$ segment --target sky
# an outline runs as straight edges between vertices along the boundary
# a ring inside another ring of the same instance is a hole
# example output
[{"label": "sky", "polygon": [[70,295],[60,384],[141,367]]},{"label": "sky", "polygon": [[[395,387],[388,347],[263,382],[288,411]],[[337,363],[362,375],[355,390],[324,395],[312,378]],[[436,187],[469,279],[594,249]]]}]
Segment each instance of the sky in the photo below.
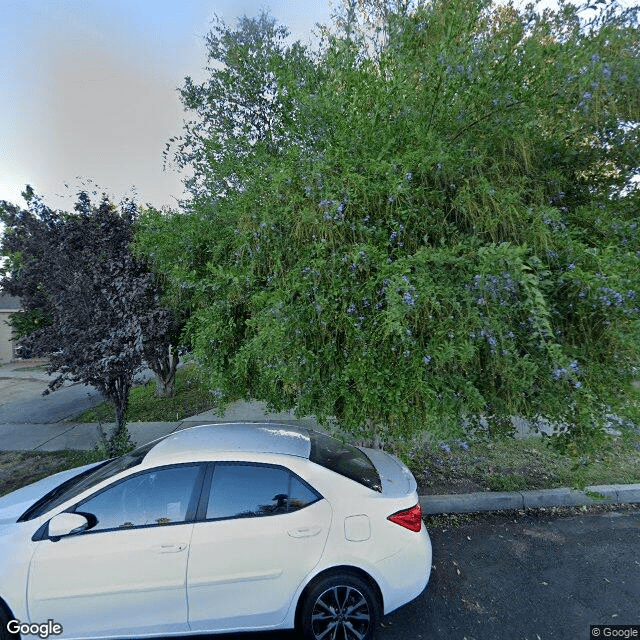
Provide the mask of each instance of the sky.
[{"label": "sky", "polygon": [[255,16],[265,8],[281,23],[289,27],[293,39],[310,42],[315,24],[329,22],[329,0],[310,1],[274,0],[268,3],[244,0],[0,0],[0,195],[0,199],[24,206],[21,193],[27,183],[52,207],[70,209],[81,186],[95,184],[117,201],[134,193],[139,204],[172,205],[183,195],[179,173],[171,169],[163,170],[163,151],[168,140],[181,132],[184,114],[177,93],[186,75],[202,82],[206,60],[203,40],[215,13],[232,26],[240,15]]},{"label": "sky", "polygon": [[[310,42],[315,24],[329,22],[330,0],[17,0],[0,0],[0,199],[24,206],[20,193],[28,183],[51,207],[70,209],[79,190],[94,183],[117,201],[134,193],[139,204],[174,205],[183,194],[180,176],[174,168],[163,169],[163,152],[169,139],[181,133],[184,114],[177,93],[186,75],[202,82],[206,60],[203,40],[215,13],[232,26],[241,15],[255,16],[265,8],[280,22],[289,27],[293,39]],[[554,4],[553,0],[542,0],[542,6]],[[622,0],[628,7],[636,0]]]}]

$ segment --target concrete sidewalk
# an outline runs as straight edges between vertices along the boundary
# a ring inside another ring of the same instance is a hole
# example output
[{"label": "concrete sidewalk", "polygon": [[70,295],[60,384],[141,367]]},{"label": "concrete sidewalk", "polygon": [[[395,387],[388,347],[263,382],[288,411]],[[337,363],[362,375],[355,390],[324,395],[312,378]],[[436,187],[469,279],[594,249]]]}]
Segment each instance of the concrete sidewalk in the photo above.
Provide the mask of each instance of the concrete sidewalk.
[{"label": "concrete sidewalk", "polygon": [[[41,424],[11,422],[0,424],[0,451],[55,451],[67,449],[82,450],[92,450],[99,442],[98,423],[81,423],[77,424],[61,422]],[[127,426],[133,440],[137,446],[178,430],[198,425],[225,422],[247,422],[264,421],[299,424],[317,428],[317,423],[314,418],[297,419],[292,412],[280,413],[267,413],[265,403],[255,402],[237,402],[230,405],[222,418],[213,410],[202,413],[183,420],[172,422],[130,422]],[[105,428],[112,428],[112,425],[105,424]]]}]

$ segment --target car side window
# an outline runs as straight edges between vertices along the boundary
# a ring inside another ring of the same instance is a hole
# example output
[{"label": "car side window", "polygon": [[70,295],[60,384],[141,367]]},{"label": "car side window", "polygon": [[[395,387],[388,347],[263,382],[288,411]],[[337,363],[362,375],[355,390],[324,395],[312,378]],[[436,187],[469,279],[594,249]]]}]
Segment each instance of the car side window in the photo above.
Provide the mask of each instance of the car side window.
[{"label": "car side window", "polygon": [[290,513],[318,500],[322,497],[284,468],[264,465],[229,463],[217,463],[214,470],[206,515],[207,519],[258,517]]},{"label": "car side window", "polygon": [[181,465],[181,466],[157,469],[144,472],[122,481],[81,503],[73,510],[77,513],[90,514],[97,521],[90,531],[125,529],[142,526],[171,524],[185,521],[188,507],[200,469],[199,465]]},{"label": "car side window", "polygon": [[319,494],[314,491],[307,485],[302,482],[299,478],[292,476],[289,500],[289,511],[294,511],[305,507],[315,502],[320,498]]}]

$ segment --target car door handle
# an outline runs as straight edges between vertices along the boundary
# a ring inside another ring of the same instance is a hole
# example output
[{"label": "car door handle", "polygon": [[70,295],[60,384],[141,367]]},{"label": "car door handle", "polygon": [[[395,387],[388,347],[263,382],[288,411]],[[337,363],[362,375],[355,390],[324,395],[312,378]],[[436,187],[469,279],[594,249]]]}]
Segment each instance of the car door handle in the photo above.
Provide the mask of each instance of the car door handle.
[{"label": "car door handle", "polygon": [[157,553],[177,553],[182,551],[187,548],[187,543],[178,543],[176,544],[164,544],[156,546],[154,549]]},{"label": "car door handle", "polygon": [[319,526],[312,526],[310,527],[304,527],[293,529],[288,531],[288,536],[298,538],[307,537],[311,537],[317,535],[321,532],[322,528]]}]

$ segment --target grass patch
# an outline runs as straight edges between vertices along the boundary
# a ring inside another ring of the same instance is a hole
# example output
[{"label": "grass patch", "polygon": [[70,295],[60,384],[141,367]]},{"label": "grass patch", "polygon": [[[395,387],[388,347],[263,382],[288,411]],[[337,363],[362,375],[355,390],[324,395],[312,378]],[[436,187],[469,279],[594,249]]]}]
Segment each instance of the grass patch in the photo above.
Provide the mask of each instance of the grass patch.
[{"label": "grass patch", "polygon": [[[156,421],[167,422],[178,421],[216,407],[215,396],[195,365],[187,365],[178,369],[176,373],[175,394],[172,398],[155,396],[155,380],[150,380],[145,384],[134,387],[131,391],[127,416],[127,422],[152,422]],[[76,423],[95,422],[113,422],[115,419],[113,411],[107,403],[103,402],[92,409],[86,411],[67,421]]]},{"label": "grass patch", "polygon": [[[421,495],[476,492],[481,491],[509,491],[556,488],[575,485],[575,475],[570,460],[554,453],[540,437],[526,440],[507,440],[495,443],[479,442],[471,443],[467,451],[452,443],[449,451],[444,451],[437,445],[430,445],[417,452],[409,463],[418,483],[418,491]],[[0,496],[52,474],[103,459],[94,451],[67,451],[53,452],[0,452]],[[640,435],[615,438],[610,453],[583,469],[584,483],[588,485],[640,483]]]},{"label": "grass patch", "polygon": [[[420,494],[465,493],[483,491],[515,491],[575,486],[578,477],[571,460],[554,452],[543,438],[530,438],[526,440],[506,440],[498,442],[471,442],[466,450],[458,444],[450,443],[443,447],[438,444],[426,445],[414,455],[409,465],[417,480]],[[579,475],[580,481],[587,485],[640,483],[640,435],[626,435],[613,438],[611,449],[591,464],[580,468]]]},{"label": "grass patch", "polygon": [[[421,495],[476,492],[481,491],[511,491],[565,487],[575,485],[575,474],[570,461],[551,450],[541,438],[533,438],[526,440],[508,440],[497,443],[476,442],[466,451],[452,444],[449,452],[443,451],[438,445],[425,447],[408,463],[418,482],[418,491]],[[0,452],[0,496],[52,474],[103,459],[96,451],[65,451],[54,452]],[[634,438],[616,438],[609,454],[584,469],[585,485],[640,483],[640,435]]]},{"label": "grass patch", "polygon": [[77,451],[66,450],[54,452],[0,452],[0,496],[59,472],[98,461],[103,458],[95,451]]}]

